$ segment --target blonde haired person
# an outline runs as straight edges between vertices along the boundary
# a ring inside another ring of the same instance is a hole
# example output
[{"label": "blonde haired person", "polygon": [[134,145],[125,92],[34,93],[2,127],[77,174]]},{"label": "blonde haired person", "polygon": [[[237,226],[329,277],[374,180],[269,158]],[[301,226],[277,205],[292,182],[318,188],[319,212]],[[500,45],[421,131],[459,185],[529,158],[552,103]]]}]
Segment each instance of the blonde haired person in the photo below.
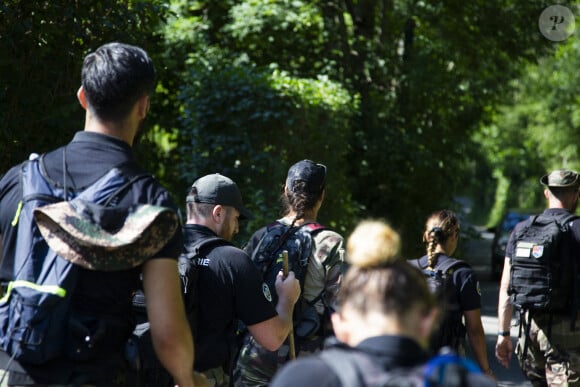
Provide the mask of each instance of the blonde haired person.
[{"label": "blonde haired person", "polygon": [[426,255],[409,262],[419,268],[429,277],[441,282],[441,286],[438,290],[443,293],[444,311],[441,317],[438,328],[434,332],[430,341],[430,348],[432,353],[436,353],[444,347],[449,347],[460,355],[465,355],[465,337],[466,333],[477,363],[486,374],[493,376],[488,361],[484,331],[481,319],[481,299],[479,283],[476,274],[466,262],[451,257],[456,250],[458,244],[460,227],[460,221],[454,212],[449,210],[441,210],[430,215],[426,221],[423,239],[427,247]]},{"label": "blonde haired person", "polygon": [[[272,387],[295,386],[307,387],[340,386],[350,387],[376,385],[376,381],[368,380],[376,376],[390,377],[389,371],[402,368],[420,367],[430,359],[426,348],[432,328],[437,317],[436,301],[429,289],[420,271],[399,257],[400,237],[390,226],[381,221],[361,221],[347,241],[347,260],[351,265],[346,274],[337,301],[337,311],[332,316],[332,322],[338,342],[314,356],[299,359],[289,363],[277,373],[272,382]],[[353,370],[356,381],[345,382],[344,374],[326,356],[334,351],[334,360],[340,359],[339,366]],[[485,386],[488,379],[479,374],[484,380],[472,385]]]}]

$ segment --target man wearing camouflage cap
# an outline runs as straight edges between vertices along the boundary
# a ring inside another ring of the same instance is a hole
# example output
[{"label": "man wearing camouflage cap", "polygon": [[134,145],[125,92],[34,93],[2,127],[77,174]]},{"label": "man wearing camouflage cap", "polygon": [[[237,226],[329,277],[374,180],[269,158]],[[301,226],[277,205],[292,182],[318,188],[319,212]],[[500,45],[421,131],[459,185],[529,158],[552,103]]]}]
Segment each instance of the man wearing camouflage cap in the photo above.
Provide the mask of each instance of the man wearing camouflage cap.
[{"label": "man wearing camouflage cap", "polygon": [[[499,362],[507,368],[513,352],[513,346],[510,336],[510,324],[514,307],[520,311],[520,332],[516,348],[516,355],[524,373],[534,386],[557,385],[580,385],[580,322],[576,323],[578,303],[578,255],[580,251],[580,220],[574,215],[578,202],[580,183],[580,174],[570,170],[560,169],[543,176],[539,182],[545,186],[544,193],[549,206],[543,213],[517,224],[508,241],[499,294],[498,311],[498,323],[499,329],[495,354]],[[546,242],[537,237],[550,234],[547,230],[550,225],[558,224],[558,228],[551,228],[558,242]],[[551,280],[542,280],[543,275]]]}]

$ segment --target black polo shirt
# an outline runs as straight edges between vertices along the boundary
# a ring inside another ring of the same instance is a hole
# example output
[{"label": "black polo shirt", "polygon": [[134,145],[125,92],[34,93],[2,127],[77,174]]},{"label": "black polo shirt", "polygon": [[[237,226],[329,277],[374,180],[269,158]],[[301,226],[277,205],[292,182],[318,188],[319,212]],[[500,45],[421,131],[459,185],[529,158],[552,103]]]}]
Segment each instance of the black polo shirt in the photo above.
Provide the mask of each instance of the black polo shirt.
[{"label": "black polo shirt", "polygon": [[[243,250],[228,244],[209,246],[201,249],[198,259],[199,277],[198,295],[199,299],[199,307],[196,339],[196,352],[195,369],[201,371],[220,366],[227,366],[232,359],[232,349],[236,345],[234,335],[238,320],[249,326],[263,322],[277,316],[277,312],[268,298],[271,290],[267,290],[267,286],[263,281],[262,276],[249,257]],[[202,239],[216,237],[215,233],[205,226],[193,224],[187,224],[183,226],[186,246],[192,246]]]},{"label": "black polo shirt", "polygon": [[[375,363],[385,370],[390,370],[401,367],[412,367],[425,364],[429,358],[427,352],[421,348],[417,342],[408,337],[384,335],[368,338],[359,343],[355,348],[369,357]],[[325,362],[316,354],[315,356],[300,358],[286,364],[274,377],[270,387],[333,387],[341,385],[340,379]]]},{"label": "black polo shirt", "polygon": [[[133,159],[131,147],[126,143],[113,137],[91,132],[78,132],[69,144],[43,155],[43,162],[47,177],[56,184],[64,185],[65,179],[68,188],[80,190],[95,182],[112,168]],[[105,272],[86,270],[81,271],[77,290],[74,296],[75,310],[85,313],[107,316],[113,315],[122,316],[125,321],[121,325],[130,333],[135,322],[131,311],[131,300],[133,292],[141,286],[140,281],[141,266],[132,269],[113,272]],[[11,225],[20,200],[20,164],[9,170],[0,181],[0,231],[2,238],[2,260],[0,264],[0,276],[4,282],[12,279],[17,229]],[[126,206],[137,203],[158,205],[176,209],[175,203],[171,199],[168,193],[153,176],[146,175],[135,182],[120,199],[119,205]],[[79,372],[84,374],[107,375],[103,370],[112,371],[115,358],[122,356],[123,348],[119,348],[119,352],[114,354],[104,354],[102,359],[86,364],[67,364],[67,360],[56,360],[31,372],[36,374],[63,375],[64,380],[55,380],[54,383],[66,383],[66,375],[70,372]],[[176,232],[174,238],[154,257],[172,258],[176,259],[182,250],[183,245],[181,232]],[[144,172],[136,167],[135,175]]]}]

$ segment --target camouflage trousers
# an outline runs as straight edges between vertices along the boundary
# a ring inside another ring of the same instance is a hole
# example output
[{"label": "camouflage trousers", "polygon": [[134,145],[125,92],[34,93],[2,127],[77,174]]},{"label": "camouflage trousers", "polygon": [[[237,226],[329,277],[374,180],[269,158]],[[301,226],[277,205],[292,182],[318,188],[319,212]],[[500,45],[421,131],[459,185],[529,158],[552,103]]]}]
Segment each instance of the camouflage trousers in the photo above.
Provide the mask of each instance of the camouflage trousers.
[{"label": "camouflage trousers", "polygon": [[217,368],[210,369],[203,372],[206,377],[208,381],[208,385],[211,387],[228,387],[230,384],[230,376],[226,373],[222,367],[215,367]]},{"label": "camouflage trousers", "polygon": [[[531,319],[530,328],[526,351],[523,354],[525,342],[525,325],[518,341],[515,352],[521,367],[527,379],[531,381],[534,386],[580,386],[580,321],[576,323],[576,329],[572,329],[570,317],[559,315],[553,315],[551,325],[549,315],[542,314]],[[529,317],[522,317],[527,322]]]},{"label": "camouflage trousers", "polygon": [[[278,369],[289,360],[289,346],[287,342],[282,345],[278,351],[268,351],[258,344],[250,334],[244,339],[233,374],[233,383],[234,387],[267,387]],[[296,338],[296,357],[306,357],[321,350],[323,341],[322,337],[315,336],[308,339],[300,339]]]},{"label": "camouflage trousers", "polygon": [[77,384],[79,383],[71,384],[43,384],[35,383],[28,375],[12,371],[7,371],[0,368],[0,387],[107,387],[111,386],[120,387],[127,387],[131,385],[127,383],[127,378],[123,378],[121,381],[113,380],[107,383],[93,384]]}]

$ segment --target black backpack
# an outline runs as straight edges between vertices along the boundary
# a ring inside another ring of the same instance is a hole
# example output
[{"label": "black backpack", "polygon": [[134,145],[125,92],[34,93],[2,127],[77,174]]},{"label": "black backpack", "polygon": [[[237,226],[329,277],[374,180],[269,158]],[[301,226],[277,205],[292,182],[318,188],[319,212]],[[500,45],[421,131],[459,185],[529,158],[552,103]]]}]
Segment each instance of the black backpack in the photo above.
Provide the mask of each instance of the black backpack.
[{"label": "black backpack", "polygon": [[[578,217],[568,212],[555,214],[542,214],[530,217],[522,227],[515,232],[515,248],[511,261],[510,281],[508,291],[512,305],[520,312],[520,320],[519,338],[523,332],[528,339],[531,326],[532,312],[544,312],[549,314],[549,320],[546,333],[549,339],[551,335],[552,320],[554,312],[568,313],[571,318],[571,329],[573,329],[577,315],[578,301],[578,286],[576,278],[578,267],[570,245],[570,223]],[[525,339],[521,357],[525,357],[528,349],[528,340]],[[524,318],[528,310],[527,320]]]},{"label": "black backpack", "polygon": [[[174,385],[171,375],[165,369],[158,359],[153,347],[149,322],[147,317],[145,297],[142,291],[138,291],[133,298],[133,306],[137,319],[137,325],[133,333],[133,338],[127,349],[130,353],[129,358],[135,371],[133,384],[140,387],[170,387]],[[200,240],[192,246],[185,246],[185,250],[178,259],[178,266],[181,282],[181,286],[185,307],[186,314],[194,339],[198,337],[197,332],[197,324],[199,309],[199,299],[198,282],[199,272],[197,259],[201,251],[212,245],[231,245],[231,243],[219,237],[208,237]]]},{"label": "black backpack", "polygon": [[493,380],[483,374],[477,365],[469,359],[458,356],[452,352],[440,353],[430,359],[426,364],[413,367],[400,367],[387,370],[363,352],[356,349],[348,347],[343,344],[337,344],[321,352],[319,356],[338,378],[342,387],[423,387],[428,386],[435,387],[439,386],[452,387],[485,387],[497,385]]},{"label": "black backpack", "polygon": [[[306,223],[300,226],[290,227],[279,222],[274,222],[266,227],[265,232],[251,254],[251,259],[262,274],[264,281],[270,289],[272,298],[272,304],[276,306],[278,298],[275,285],[276,278],[283,265],[281,254],[284,250],[288,251],[288,262],[289,270],[294,272],[296,278],[300,284],[301,290],[303,290],[308,265],[314,244],[313,235],[327,228],[318,223]],[[324,290],[312,300],[308,302],[301,296],[294,309],[294,332],[297,338],[306,338],[317,334],[326,322],[320,321],[314,305],[318,300],[323,299]]]},{"label": "black backpack", "polygon": [[201,239],[195,244],[191,246],[185,246],[185,252],[181,254],[178,260],[178,267],[181,280],[181,286],[185,304],[186,314],[195,339],[197,336],[197,318],[199,311],[199,291],[197,290],[199,273],[198,265],[199,267],[198,259],[201,251],[211,246],[220,246],[231,245],[231,243],[222,238],[216,236]]},{"label": "black backpack", "polygon": [[421,266],[419,259],[409,261],[412,265],[420,269],[424,275],[427,283],[432,293],[436,295],[436,299],[441,300],[442,316],[437,329],[432,333],[429,346],[431,350],[435,353],[444,347],[451,347],[454,351],[458,349],[465,336],[466,332],[465,328],[462,322],[462,312],[458,303],[450,301],[454,299],[453,294],[457,292],[453,283],[453,274],[457,269],[469,266],[465,261],[449,258],[442,262],[438,261],[433,270]]},{"label": "black backpack", "polygon": [[576,273],[576,264],[568,243],[569,225],[577,216],[568,213],[550,215],[542,214],[530,217],[514,236],[515,240],[515,249],[511,261],[510,282],[508,292],[512,304],[519,310],[546,311],[564,311],[577,305],[571,305],[575,300],[573,289],[576,285],[572,273]]}]

